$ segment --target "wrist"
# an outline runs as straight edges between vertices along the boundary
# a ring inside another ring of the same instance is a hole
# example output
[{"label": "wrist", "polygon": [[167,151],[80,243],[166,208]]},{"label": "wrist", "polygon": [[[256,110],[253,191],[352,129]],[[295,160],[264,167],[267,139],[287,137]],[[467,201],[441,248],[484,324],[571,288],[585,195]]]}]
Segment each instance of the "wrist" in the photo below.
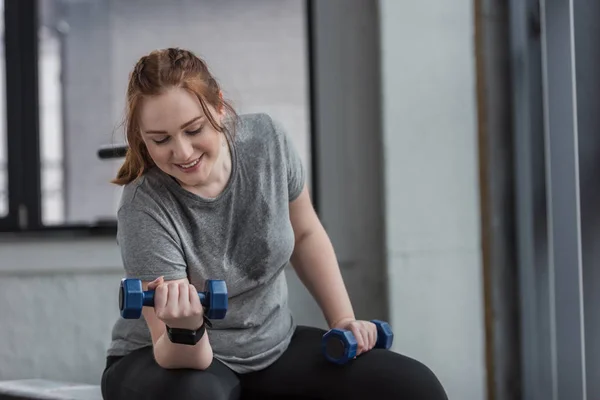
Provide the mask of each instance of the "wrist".
[{"label": "wrist", "polygon": [[204,336],[206,331],[206,327],[203,323],[199,328],[195,329],[184,328],[180,328],[172,327],[166,324],[166,330],[167,336],[172,343],[179,344],[195,346]]},{"label": "wrist", "polygon": [[351,316],[348,316],[337,319],[334,322],[330,324],[330,328],[342,328],[352,321],[355,321],[355,317]]},{"label": "wrist", "polygon": [[197,330],[203,327],[204,325],[204,319],[200,320],[202,321],[178,321],[176,320],[171,323],[166,321],[165,325],[169,327],[174,329],[191,330]]}]

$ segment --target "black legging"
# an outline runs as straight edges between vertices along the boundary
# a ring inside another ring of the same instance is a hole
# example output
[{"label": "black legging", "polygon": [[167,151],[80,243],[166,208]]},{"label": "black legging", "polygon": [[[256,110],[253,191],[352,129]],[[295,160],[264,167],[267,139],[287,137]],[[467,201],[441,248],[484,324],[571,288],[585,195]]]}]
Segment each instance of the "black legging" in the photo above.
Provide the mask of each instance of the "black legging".
[{"label": "black legging", "polygon": [[310,327],[298,326],[289,347],[279,360],[264,370],[246,374],[237,374],[215,359],[209,368],[203,371],[189,369],[169,370],[161,368],[154,360],[151,346],[141,349],[121,358],[109,357],[102,379],[102,393],[105,400],[175,400],[316,399],[360,399],[447,400],[447,396],[441,384],[429,368],[414,359],[386,350],[374,349],[361,355],[343,367],[326,361],[321,352],[320,341],[325,331]]}]

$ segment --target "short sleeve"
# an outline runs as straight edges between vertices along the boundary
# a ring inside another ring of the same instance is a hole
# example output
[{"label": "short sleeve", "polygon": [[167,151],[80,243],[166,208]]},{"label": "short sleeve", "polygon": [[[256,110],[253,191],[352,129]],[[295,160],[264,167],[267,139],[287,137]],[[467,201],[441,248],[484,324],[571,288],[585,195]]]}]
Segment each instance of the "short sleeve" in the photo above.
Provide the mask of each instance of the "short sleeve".
[{"label": "short sleeve", "polygon": [[306,171],[296,147],[291,138],[280,122],[275,120],[271,119],[276,135],[281,140],[283,155],[286,167],[288,187],[288,194],[290,202],[296,199],[300,194],[303,189],[306,182]]},{"label": "short sleeve", "polygon": [[184,254],[177,238],[175,230],[157,216],[152,215],[150,211],[140,210],[130,206],[125,206],[120,208],[118,212],[117,235],[117,242],[120,248],[125,271],[127,277],[139,279],[145,281],[153,280],[161,276],[166,280],[181,279],[187,277],[187,267]]}]

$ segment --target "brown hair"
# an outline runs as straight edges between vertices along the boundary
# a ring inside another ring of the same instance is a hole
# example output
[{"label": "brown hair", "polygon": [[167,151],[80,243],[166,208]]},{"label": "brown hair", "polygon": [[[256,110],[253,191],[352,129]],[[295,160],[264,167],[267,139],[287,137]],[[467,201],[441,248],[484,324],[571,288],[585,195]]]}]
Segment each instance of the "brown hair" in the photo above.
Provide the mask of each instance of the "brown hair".
[{"label": "brown hair", "polygon": [[224,126],[218,125],[207,105],[213,106],[217,110],[223,110],[228,112],[230,116],[236,117],[236,113],[230,104],[223,99],[220,87],[216,80],[209,71],[206,63],[189,50],[174,48],[168,48],[153,51],[139,59],[130,75],[126,94],[125,133],[128,148],[123,165],[120,168],[115,179],[110,182],[120,185],[124,185],[136,179],[154,164],[141,137],[138,112],[140,108],[141,101],[146,97],[158,95],[171,88],[178,87],[188,90],[198,98],[204,113],[212,126],[218,131],[231,136],[232,132]]}]

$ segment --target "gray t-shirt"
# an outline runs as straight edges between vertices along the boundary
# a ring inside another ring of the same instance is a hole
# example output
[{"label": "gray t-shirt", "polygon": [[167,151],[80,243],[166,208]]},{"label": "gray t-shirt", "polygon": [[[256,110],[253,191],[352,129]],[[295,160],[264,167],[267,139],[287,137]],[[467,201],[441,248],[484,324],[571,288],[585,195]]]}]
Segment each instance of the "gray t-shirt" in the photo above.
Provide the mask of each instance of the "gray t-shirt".
[{"label": "gray t-shirt", "polygon": [[[298,197],[305,183],[306,172],[290,139],[280,125],[264,114],[240,115],[237,124],[234,143],[231,147],[232,159],[231,177],[225,189],[217,198],[207,199],[185,190],[172,178],[155,167],[124,188],[118,211],[118,229],[117,238],[121,251],[126,277],[151,281],[162,275],[168,280],[188,277],[198,290],[203,290],[205,279],[224,279],[228,287],[229,303],[227,315],[224,320],[211,320],[213,327],[208,332],[215,357],[237,372],[243,373],[262,369],[274,362],[286,349],[296,326],[288,306],[288,292],[284,269],[288,264],[294,248],[294,234],[289,217],[289,202]],[[108,355],[123,355],[142,347],[152,345],[150,333],[144,319],[124,319],[119,317],[114,326]]]}]

